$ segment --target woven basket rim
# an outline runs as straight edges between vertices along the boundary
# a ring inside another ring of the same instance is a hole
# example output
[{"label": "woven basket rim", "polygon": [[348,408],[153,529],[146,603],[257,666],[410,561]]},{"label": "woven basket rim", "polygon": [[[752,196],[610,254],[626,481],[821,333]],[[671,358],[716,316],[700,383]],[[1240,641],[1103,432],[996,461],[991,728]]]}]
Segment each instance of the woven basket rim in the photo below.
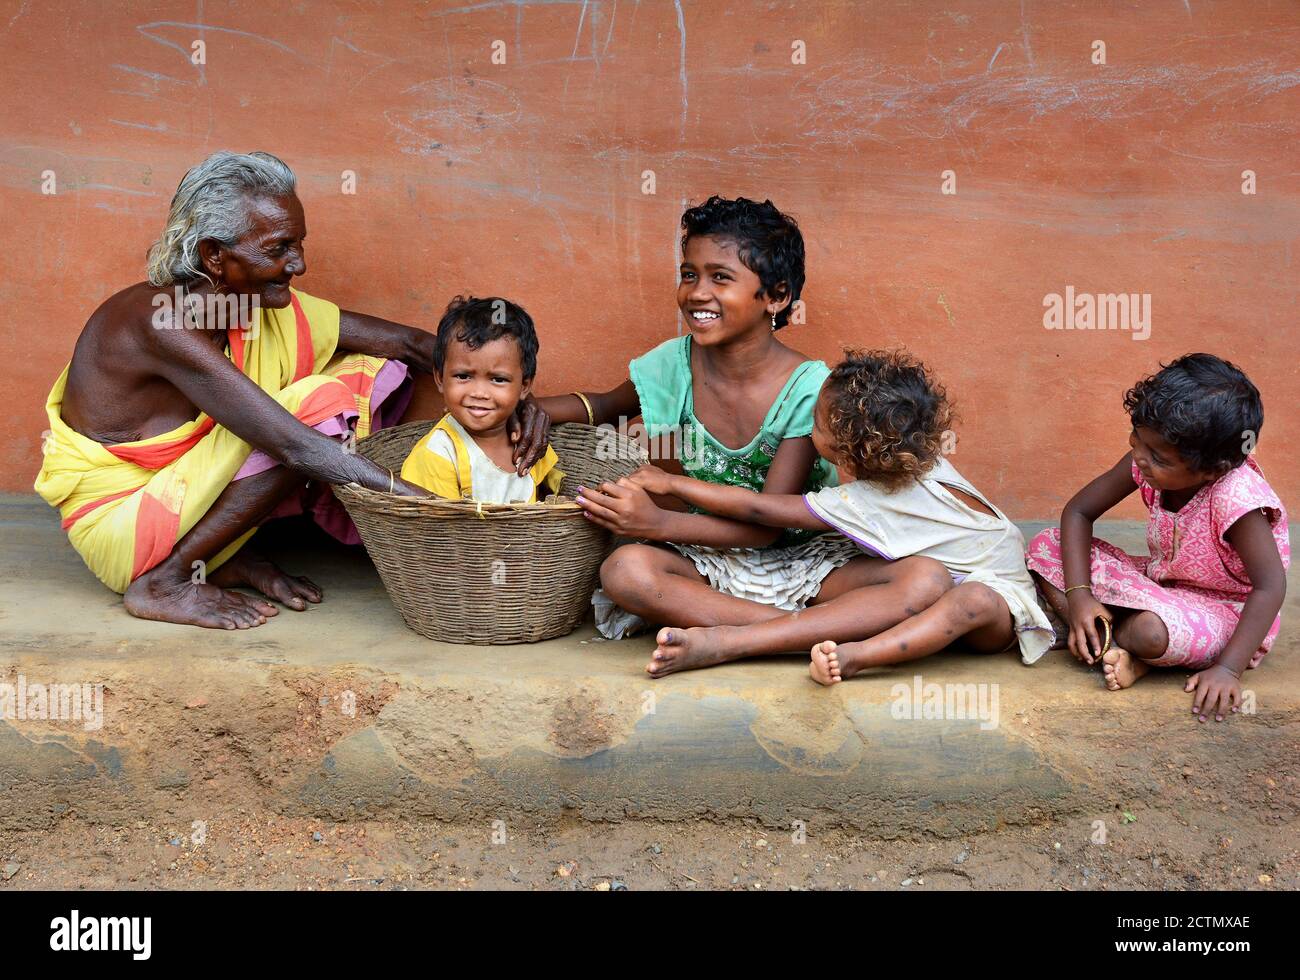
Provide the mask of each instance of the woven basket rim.
[{"label": "woven basket rim", "polygon": [[384,491],[375,491],[353,482],[334,486],[333,490],[346,496],[354,496],[359,503],[376,505],[400,501],[403,506],[411,506],[433,512],[442,511],[449,515],[459,513],[471,514],[508,513],[520,511],[577,512],[583,510],[576,502],[565,500],[550,503],[542,502],[490,503],[464,499],[454,500],[432,496],[410,496]]}]

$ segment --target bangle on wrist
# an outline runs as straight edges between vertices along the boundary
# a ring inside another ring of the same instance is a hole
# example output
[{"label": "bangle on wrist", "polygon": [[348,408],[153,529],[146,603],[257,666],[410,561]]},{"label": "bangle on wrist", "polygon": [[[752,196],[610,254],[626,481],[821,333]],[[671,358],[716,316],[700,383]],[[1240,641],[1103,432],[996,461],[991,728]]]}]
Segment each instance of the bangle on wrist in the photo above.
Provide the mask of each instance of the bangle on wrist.
[{"label": "bangle on wrist", "polygon": [[581,401],[586,410],[588,418],[588,425],[594,426],[594,412],[592,404],[585,394],[579,391],[575,391],[571,393]]},{"label": "bangle on wrist", "polygon": [[1220,663],[1216,665],[1232,674],[1237,680],[1241,680],[1242,673],[1224,664]]},{"label": "bangle on wrist", "polygon": [[1078,585],[1066,588],[1063,593],[1067,595],[1071,592],[1080,589],[1084,589],[1091,590],[1091,584],[1085,584],[1083,585]]}]

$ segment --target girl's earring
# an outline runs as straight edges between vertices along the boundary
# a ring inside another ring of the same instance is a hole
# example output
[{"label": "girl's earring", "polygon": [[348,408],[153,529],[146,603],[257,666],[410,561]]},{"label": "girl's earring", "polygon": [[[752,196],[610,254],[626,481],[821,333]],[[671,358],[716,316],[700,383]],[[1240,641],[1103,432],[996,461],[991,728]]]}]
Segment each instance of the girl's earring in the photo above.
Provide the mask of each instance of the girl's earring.
[{"label": "girl's earring", "polygon": [[776,316],[775,312],[771,314],[771,328],[773,331],[777,329]]}]

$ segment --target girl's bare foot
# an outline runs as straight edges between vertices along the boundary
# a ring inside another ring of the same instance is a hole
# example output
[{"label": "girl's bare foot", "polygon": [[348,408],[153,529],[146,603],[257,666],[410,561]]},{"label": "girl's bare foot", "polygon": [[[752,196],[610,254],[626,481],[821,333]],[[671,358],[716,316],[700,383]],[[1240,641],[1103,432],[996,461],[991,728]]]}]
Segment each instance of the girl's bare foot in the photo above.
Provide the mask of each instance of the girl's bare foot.
[{"label": "girl's bare foot", "polygon": [[833,641],[828,640],[817,644],[811,649],[811,660],[809,671],[812,678],[819,683],[828,686],[838,683],[843,679],[837,652],[837,644]]},{"label": "girl's bare foot", "polygon": [[716,665],[735,659],[743,655],[727,642],[728,634],[735,628],[723,627],[662,628],[657,635],[657,646],[645,670],[653,678],[658,678],[674,672]]},{"label": "girl's bare foot", "polygon": [[1102,657],[1104,675],[1106,685],[1109,690],[1116,691],[1131,687],[1136,681],[1150,670],[1149,664],[1119,647],[1113,646]]}]

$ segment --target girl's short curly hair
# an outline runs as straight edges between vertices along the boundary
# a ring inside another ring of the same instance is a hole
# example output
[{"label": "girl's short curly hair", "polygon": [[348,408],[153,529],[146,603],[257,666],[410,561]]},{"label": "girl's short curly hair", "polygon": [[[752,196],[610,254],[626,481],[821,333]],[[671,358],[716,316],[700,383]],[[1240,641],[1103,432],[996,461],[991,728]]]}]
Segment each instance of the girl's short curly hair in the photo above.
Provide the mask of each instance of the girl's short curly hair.
[{"label": "girl's short curly hair", "polygon": [[954,414],[944,388],[935,381],[925,365],[903,350],[844,350],[844,359],[833,369],[823,387],[820,410],[841,462],[857,479],[868,480],[891,490],[899,489],[927,472],[941,455],[944,433],[950,429]]}]

